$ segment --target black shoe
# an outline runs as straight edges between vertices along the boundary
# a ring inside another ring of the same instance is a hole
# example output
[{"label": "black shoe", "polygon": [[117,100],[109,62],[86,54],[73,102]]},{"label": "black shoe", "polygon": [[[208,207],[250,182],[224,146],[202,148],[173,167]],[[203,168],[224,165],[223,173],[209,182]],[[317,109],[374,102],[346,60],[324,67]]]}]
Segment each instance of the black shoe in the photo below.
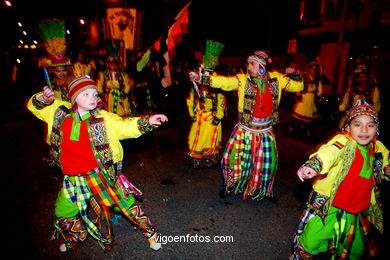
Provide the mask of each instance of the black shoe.
[{"label": "black shoe", "polygon": [[227,197],[231,194],[228,192],[224,189],[219,192],[219,196],[222,198],[223,198]]},{"label": "black shoe", "polygon": [[271,202],[275,204],[279,201],[278,200],[274,195],[273,197],[265,196],[266,199]]}]

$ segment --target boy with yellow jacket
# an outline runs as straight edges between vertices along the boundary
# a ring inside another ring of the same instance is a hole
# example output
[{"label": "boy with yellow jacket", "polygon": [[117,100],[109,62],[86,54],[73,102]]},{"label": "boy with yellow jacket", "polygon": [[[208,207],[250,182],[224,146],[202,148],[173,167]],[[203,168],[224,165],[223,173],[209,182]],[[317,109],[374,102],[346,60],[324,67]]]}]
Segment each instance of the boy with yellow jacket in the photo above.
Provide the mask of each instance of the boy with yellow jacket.
[{"label": "boy with yellow jacket", "polygon": [[[69,97],[72,103],[55,99],[53,91],[45,86],[43,92],[33,95],[28,102],[27,108],[38,118],[48,124],[48,141],[50,145],[50,151],[53,162],[60,167],[63,173],[63,184],[56,201],[54,225],[56,229],[56,236],[60,241],[60,251],[65,252],[71,250],[81,242],[85,241],[88,233],[97,240],[104,250],[110,250],[116,243],[112,241],[110,223],[109,207],[117,207],[134,224],[140,229],[149,242],[152,249],[157,250],[161,247],[154,225],[135,201],[134,196],[141,193],[125,177],[122,172],[123,149],[119,140],[130,138],[136,138],[156,128],[163,122],[167,121],[166,116],[160,114],[144,117],[122,118],[115,114],[100,109],[102,105],[95,82],[88,77],[84,76],[75,79],[69,85]],[[91,204],[101,209],[107,221],[109,228],[107,236],[103,236],[94,222],[87,217],[87,206]]]},{"label": "boy with yellow jacket", "polygon": [[312,192],[307,203],[307,207],[304,213],[294,240],[294,252],[290,259],[312,259],[317,254],[331,250],[333,258],[337,257],[341,259],[360,259],[365,252],[367,236],[370,227],[369,222],[381,232],[383,232],[383,214],[379,200],[381,179],[389,180],[390,173],[389,160],[389,151],[380,141],[376,140],[379,133],[379,120],[376,112],[373,107],[364,101],[358,100],[343,124],[342,133],[337,135],[315,153],[311,155],[309,160],[301,166],[297,173],[300,180],[315,178]]}]

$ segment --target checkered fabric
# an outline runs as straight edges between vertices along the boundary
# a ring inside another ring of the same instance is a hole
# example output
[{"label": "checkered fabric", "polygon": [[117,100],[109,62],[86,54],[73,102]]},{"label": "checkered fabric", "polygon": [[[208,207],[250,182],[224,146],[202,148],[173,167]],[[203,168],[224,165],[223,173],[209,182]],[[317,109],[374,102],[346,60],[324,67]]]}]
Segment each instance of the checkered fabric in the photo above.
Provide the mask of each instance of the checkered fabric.
[{"label": "checkered fabric", "polygon": [[73,183],[68,175],[64,175],[63,186],[63,190],[66,198],[70,200],[74,204],[76,205],[80,212],[81,217],[85,224],[88,232],[98,241],[100,246],[105,250],[105,245],[109,244],[109,241],[103,237],[98,229],[94,223],[88,218],[87,213],[87,208],[89,200],[92,195],[87,183],[85,176],[73,176]]},{"label": "checkered fabric", "polygon": [[276,170],[277,153],[272,130],[268,132],[253,132],[236,125],[236,126],[226,146],[222,162],[222,166],[225,188],[227,192],[232,191],[235,193],[243,193],[243,198],[261,199],[265,196],[273,197],[273,193],[272,189]]},{"label": "checkered fabric", "polygon": [[[108,211],[109,207],[117,206],[126,217],[130,221],[136,225],[147,238],[151,237],[155,233],[154,229],[154,225],[151,221],[145,214],[143,210],[135,203],[128,209],[126,203],[118,194],[115,190],[108,185],[102,173],[98,169],[94,169],[88,174],[86,178],[91,191],[96,198],[99,202],[102,207],[102,211]],[[105,212],[105,216],[109,216],[109,212]]]}]

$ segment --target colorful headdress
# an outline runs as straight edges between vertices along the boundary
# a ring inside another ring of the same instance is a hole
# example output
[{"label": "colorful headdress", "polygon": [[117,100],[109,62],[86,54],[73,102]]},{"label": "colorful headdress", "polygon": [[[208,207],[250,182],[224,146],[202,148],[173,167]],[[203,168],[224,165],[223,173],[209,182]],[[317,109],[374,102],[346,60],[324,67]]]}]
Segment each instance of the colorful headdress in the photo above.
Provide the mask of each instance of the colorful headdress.
[{"label": "colorful headdress", "polygon": [[357,116],[363,115],[367,115],[372,117],[377,126],[377,129],[376,136],[379,136],[379,118],[377,113],[374,108],[370,104],[363,100],[357,100],[355,104],[351,109],[349,113],[343,121],[344,121],[342,125],[342,132],[346,131],[346,129],[348,125],[352,120],[354,118]]},{"label": "colorful headdress", "polygon": [[65,56],[66,49],[65,28],[64,22],[57,19],[52,19],[39,23],[39,33],[41,37],[44,42],[44,46],[46,50],[50,56],[47,62],[47,67],[59,66],[63,66],[72,65],[70,57]]},{"label": "colorful headdress", "polygon": [[107,51],[107,62],[120,62],[120,56],[119,58],[120,48],[120,40],[115,40],[117,41],[108,41],[105,43],[105,47]]},{"label": "colorful headdress", "polygon": [[219,62],[219,58],[220,54],[224,47],[224,44],[221,43],[213,40],[208,40],[206,41],[206,45],[205,52],[203,58],[203,63],[204,69],[213,70],[215,69]]},{"label": "colorful headdress", "polygon": [[[87,76],[81,76],[76,78],[68,85],[69,91],[68,96],[71,101],[72,105],[72,110],[78,106],[75,102],[76,97],[83,91],[91,88],[96,89],[97,92],[98,90],[95,81],[90,78]],[[103,104],[100,98],[99,97],[97,108],[101,108]]]},{"label": "colorful headdress", "polygon": [[261,66],[262,69],[263,67],[263,70],[266,70],[268,63],[269,65],[272,61],[272,59],[270,58],[266,52],[262,51],[255,51],[253,54],[248,57],[248,61],[253,61],[259,64],[259,70]]}]

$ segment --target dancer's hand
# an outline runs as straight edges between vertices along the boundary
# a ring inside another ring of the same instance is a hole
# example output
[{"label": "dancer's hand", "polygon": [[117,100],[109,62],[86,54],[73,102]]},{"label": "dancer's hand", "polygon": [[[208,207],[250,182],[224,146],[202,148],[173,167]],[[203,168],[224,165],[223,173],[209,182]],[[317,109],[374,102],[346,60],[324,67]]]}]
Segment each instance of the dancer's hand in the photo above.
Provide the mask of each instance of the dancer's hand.
[{"label": "dancer's hand", "polygon": [[384,167],[384,174],[388,177],[390,177],[390,165],[388,165]]},{"label": "dancer's hand", "polygon": [[310,179],[316,176],[317,176],[317,172],[313,169],[309,167],[305,166],[301,166],[297,172],[297,174],[299,178],[302,182],[306,179]]},{"label": "dancer's hand", "polygon": [[189,73],[190,80],[192,81],[196,81],[196,82],[200,80],[200,78],[199,74],[196,73],[192,71],[192,72]]},{"label": "dancer's hand", "polygon": [[38,97],[39,100],[45,102],[43,103],[49,104],[53,102],[54,100],[54,93],[49,87],[45,86],[43,89],[43,91],[42,95]]},{"label": "dancer's hand", "polygon": [[167,122],[168,120],[168,118],[163,114],[158,114],[150,116],[149,121],[150,124],[157,125],[161,125],[162,122]]}]

